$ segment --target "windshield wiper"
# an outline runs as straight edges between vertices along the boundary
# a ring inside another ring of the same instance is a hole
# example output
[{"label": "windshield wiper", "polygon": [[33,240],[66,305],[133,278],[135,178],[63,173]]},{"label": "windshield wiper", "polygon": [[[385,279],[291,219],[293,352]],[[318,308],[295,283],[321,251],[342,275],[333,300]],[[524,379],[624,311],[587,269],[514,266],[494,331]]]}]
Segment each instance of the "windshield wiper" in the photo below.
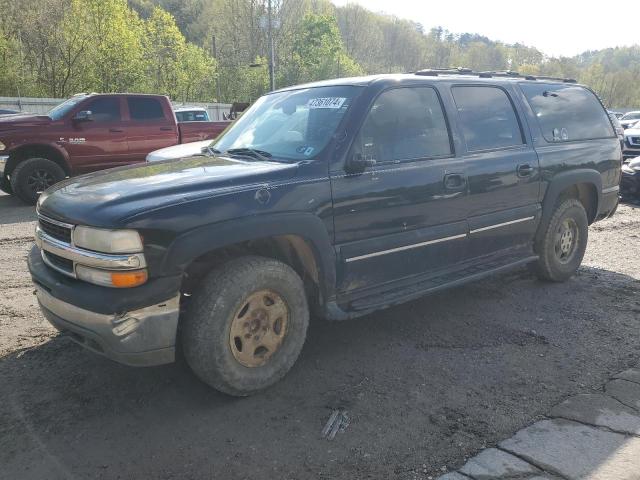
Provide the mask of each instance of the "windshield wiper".
[{"label": "windshield wiper", "polygon": [[233,155],[247,156],[255,158],[264,161],[268,161],[272,158],[272,154],[268,152],[251,148],[235,148],[229,149],[223,153]]},{"label": "windshield wiper", "polygon": [[221,154],[222,152],[210,146],[206,146],[201,149],[201,152],[207,155],[208,156],[215,156]]}]

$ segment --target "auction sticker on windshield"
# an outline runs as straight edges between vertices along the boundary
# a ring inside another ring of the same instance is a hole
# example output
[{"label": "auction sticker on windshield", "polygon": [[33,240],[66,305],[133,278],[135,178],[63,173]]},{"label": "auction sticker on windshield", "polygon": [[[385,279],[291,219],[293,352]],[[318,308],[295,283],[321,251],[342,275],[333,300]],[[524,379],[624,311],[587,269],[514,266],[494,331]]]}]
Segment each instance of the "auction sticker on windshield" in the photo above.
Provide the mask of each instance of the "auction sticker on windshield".
[{"label": "auction sticker on windshield", "polygon": [[342,106],[346,99],[347,98],[341,97],[326,97],[322,98],[314,98],[309,100],[307,106],[312,109],[317,108],[321,108],[338,109]]}]

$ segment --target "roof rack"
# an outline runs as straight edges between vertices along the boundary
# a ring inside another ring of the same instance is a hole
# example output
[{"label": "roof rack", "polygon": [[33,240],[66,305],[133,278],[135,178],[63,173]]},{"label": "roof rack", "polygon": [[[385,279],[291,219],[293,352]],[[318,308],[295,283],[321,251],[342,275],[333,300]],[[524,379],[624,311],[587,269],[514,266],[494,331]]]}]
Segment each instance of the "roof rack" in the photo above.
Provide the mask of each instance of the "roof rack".
[{"label": "roof rack", "polygon": [[475,71],[468,68],[458,67],[456,68],[442,68],[424,69],[414,72],[415,75],[426,76],[455,75],[464,75],[477,76],[481,78],[491,78],[495,77],[510,78],[521,78],[527,80],[549,80],[567,83],[577,83],[576,79],[546,76],[523,75],[518,72],[509,70],[503,71]]}]

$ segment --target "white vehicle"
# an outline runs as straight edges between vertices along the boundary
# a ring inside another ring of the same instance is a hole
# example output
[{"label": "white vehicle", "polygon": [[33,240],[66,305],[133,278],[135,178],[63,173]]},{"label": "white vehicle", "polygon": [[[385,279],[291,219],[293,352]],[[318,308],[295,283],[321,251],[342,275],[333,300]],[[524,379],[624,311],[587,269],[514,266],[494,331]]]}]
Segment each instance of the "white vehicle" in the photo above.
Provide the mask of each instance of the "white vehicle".
[{"label": "white vehicle", "polygon": [[210,121],[208,112],[205,108],[197,107],[184,107],[175,108],[174,111],[178,122],[194,122],[203,121],[207,122]]},{"label": "white vehicle", "polygon": [[620,119],[620,123],[625,130],[632,126],[640,120],[640,111],[634,111],[625,113]]},{"label": "white vehicle", "polygon": [[212,140],[203,140],[205,141],[200,141],[176,145],[156,150],[149,153],[146,157],[146,162],[155,162],[165,160],[173,160],[188,157],[195,155],[202,154],[204,149],[206,150],[207,147],[212,144]]}]

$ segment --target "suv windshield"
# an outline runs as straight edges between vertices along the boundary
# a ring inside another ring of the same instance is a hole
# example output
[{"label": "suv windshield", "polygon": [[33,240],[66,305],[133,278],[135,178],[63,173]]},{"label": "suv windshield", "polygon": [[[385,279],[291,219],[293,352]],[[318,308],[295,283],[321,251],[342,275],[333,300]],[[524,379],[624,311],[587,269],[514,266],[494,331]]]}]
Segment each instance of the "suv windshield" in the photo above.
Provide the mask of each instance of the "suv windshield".
[{"label": "suv windshield", "polygon": [[327,145],[356,94],[361,87],[349,86],[332,86],[330,87],[316,87],[282,92],[266,95],[257,100],[212,147],[221,152],[236,149],[249,149],[262,151],[280,159],[297,160],[313,158]]},{"label": "suv windshield", "polygon": [[622,116],[621,120],[631,120],[640,119],[640,112],[630,112],[632,113],[628,113]]},{"label": "suv windshield", "polygon": [[85,96],[75,96],[70,98],[64,102],[56,106],[50,110],[47,114],[52,120],[59,120],[63,117],[78,103],[86,98]]}]

